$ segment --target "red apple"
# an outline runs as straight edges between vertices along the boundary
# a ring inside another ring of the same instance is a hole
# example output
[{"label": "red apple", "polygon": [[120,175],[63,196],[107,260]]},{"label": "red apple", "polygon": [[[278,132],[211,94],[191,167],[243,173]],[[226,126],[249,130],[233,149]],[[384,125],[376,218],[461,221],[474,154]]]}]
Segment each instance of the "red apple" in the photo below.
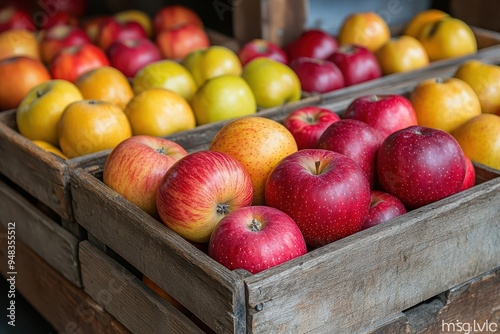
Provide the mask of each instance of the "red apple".
[{"label": "red apple", "polygon": [[147,34],[143,27],[140,23],[134,21],[122,22],[113,17],[109,17],[104,19],[100,22],[96,38],[96,44],[102,49],[106,51],[111,44],[115,41],[121,41],[130,39],[147,38]]},{"label": "red apple", "polygon": [[162,59],[160,52],[156,44],[147,38],[140,38],[138,39],[133,39],[121,41],[116,41],[111,44],[107,51],[108,57],[112,66],[118,69],[126,76],[130,78],[133,78],[137,72],[145,66],[151,63]]},{"label": "red apple", "polygon": [[243,67],[249,62],[254,59],[260,57],[266,57],[280,62],[286,64],[288,63],[288,57],[285,52],[281,47],[274,43],[266,40],[260,39],[254,39],[244,44],[237,54]]},{"label": "red apple", "polygon": [[376,57],[373,53],[364,47],[352,45],[342,45],[328,57],[328,60],[336,64],[342,72],[343,74],[346,86],[350,86],[356,84],[379,78],[382,74],[380,66]]},{"label": "red apple", "polygon": [[22,9],[12,5],[0,8],[0,32],[13,29],[23,29],[35,32],[36,28],[31,17],[28,12]]},{"label": "red apple", "polygon": [[186,57],[190,53],[197,50],[208,48],[210,45],[210,41],[207,34],[204,29],[195,24],[189,23],[175,28],[164,30],[159,33],[156,38],[156,43],[159,48],[163,58],[175,60],[180,60]]},{"label": "red apple", "polygon": [[283,125],[290,131],[295,139],[299,150],[304,149],[316,148],[318,140],[328,126],[340,120],[340,117],[332,110],[316,106],[307,106],[292,111],[287,115],[283,121]]},{"label": "red apple", "polygon": [[225,153],[210,151],[199,151],[182,158],[169,169],[160,183],[157,198],[157,208],[162,222],[187,240],[200,243],[208,242],[211,234],[217,223],[227,214],[239,208],[251,205],[253,196],[253,190],[250,175],[240,162]]},{"label": "red apple", "polygon": [[396,197],[388,193],[378,190],[371,190],[371,201],[368,216],[364,222],[362,226],[362,230],[366,229],[385,222],[390,220],[407,212],[406,208],[400,200]]},{"label": "red apple", "polygon": [[57,12],[52,15],[46,17],[46,19],[40,22],[41,24],[40,28],[45,29],[49,29],[56,26],[60,25],[79,26],[79,19],[74,15],[66,11],[60,11],[62,12]]},{"label": "red apple", "polygon": [[296,222],[304,236],[307,244],[313,247],[318,247],[360,231],[362,224],[367,217],[370,204],[370,186],[365,174],[358,164],[346,156],[333,151],[318,149],[305,149],[287,156],[278,163],[268,177],[265,190],[265,204],[287,213]]},{"label": "red apple", "polygon": [[388,136],[398,130],[417,125],[417,117],[414,109],[410,101],[404,96],[396,94],[390,95],[369,95],[361,96],[353,100],[344,113],[342,118],[356,119],[369,124],[378,130],[383,140]]},{"label": "red apple", "polygon": [[350,158],[358,164],[364,172],[369,182],[372,189],[374,188],[376,179],[376,160],[377,152],[382,142],[380,135],[373,127],[366,123],[357,120],[349,119],[343,119],[329,126],[323,133],[319,139],[316,148],[334,151],[345,155]]},{"label": "red apple", "polygon": [[178,144],[170,140],[159,137],[147,136],[134,136],[121,142],[112,150],[105,163],[103,173],[103,182],[108,186],[149,214],[155,217],[158,217],[156,206],[156,198],[160,182],[167,171],[175,162],[188,154],[185,149]]},{"label": "red apple", "polygon": [[476,174],[474,166],[471,160],[468,156],[465,155],[466,167],[466,171],[463,183],[461,189],[462,191],[470,188],[474,186],[476,182]]},{"label": "red apple", "polygon": [[340,70],[334,63],[326,60],[304,57],[297,57],[288,64],[297,75],[301,83],[302,91],[310,93],[324,93],[339,89],[345,86],[342,72]]},{"label": "red apple", "polygon": [[44,31],[40,43],[40,51],[42,60],[48,64],[59,51],[67,47],[89,43],[91,43],[91,40],[83,29],[74,26],[64,25],[58,25]]},{"label": "red apple", "polygon": [[284,49],[287,54],[290,62],[297,57],[307,57],[319,59],[327,59],[338,47],[338,41],[331,35],[325,31],[318,29],[310,29],[303,32],[297,39],[286,45]]},{"label": "red apple", "polygon": [[461,190],[466,172],[466,166],[465,155],[456,140],[447,132],[432,128],[417,126],[412,126],[407,128],[397,131],[386,138],[379,149],[377,157],[377,170],[378,180],[382,188],[387,192],[391,193],[402,201],[406,208],[413,209],[429,204],[454,194]]},{"label": "red apple", "polygon": [[109,15],[99,15],[88,18],[81,23],[81,27],[84,29],[88,36],[94,44],[96,42],[99,29],[100,26],[103,21],[110,17]]},{"label": "red apple", "polygon": [[82,44],[80,45],[65,48],[55,55],[50,64],[50,71],[53,79],[64,79],[74,83],[78,77],[89,70],[104,66],[108,66],[109,62],[104,52],[98,47],[92,44]]},{"label": "red apple", "polygon": [[153,19],[153,28],[156,36],[159,33],[164,30],[169,30],[187,24],[193,24],[201,28],[204,27],[203,23],[198,14],[189,8],[179,5],[169,5],[164,7],[157,11]]},{"label": "red apple", "polygon": [[223,217],[215,228],[210,238],[209,247],[209,256],[230,270],[244,269],[254,274],[275,266],[307,253],[307,247],[303,236],[297,225],[290,216],[275,208],[264,206],[248,206],[236,210]]}]

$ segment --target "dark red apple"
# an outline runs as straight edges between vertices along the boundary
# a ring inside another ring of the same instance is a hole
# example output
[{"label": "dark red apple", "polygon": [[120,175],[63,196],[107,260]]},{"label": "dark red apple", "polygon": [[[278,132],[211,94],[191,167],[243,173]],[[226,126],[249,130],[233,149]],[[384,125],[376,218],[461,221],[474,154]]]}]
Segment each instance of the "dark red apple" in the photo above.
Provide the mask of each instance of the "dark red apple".
[{"label": "dark red apple", "polygon": [[342,45],[331,55],[327,58],[337,65],[343,74],[346,86],[350,86],[356,84],[379,78],[382,74],[380,66],[376,57],[372,52],[362,46],[348,45]]},{"label": "dark red apple", "polygon": [[100,22],[97,34],[96,40],[96,44],[102,49],[106,51],[107,49],[114,41],[143,38],[147,38],[147,34],[142,25],[137,22],[133,21],[123,22],[119,22],[115,17],[109,17],[104,19]]},{"label": "dark red apple", "polygon": [[470,188],[474,186],[476,182],[476,174],[474,166],[471,160],[468,156],[465,156],[466,164],[466,172],[461,190],[465,190]]},{"label": "dark red apple", "polygon": [[287,115],[283,121],[283,125],[290,131],[295,139],[299,150],[316,148],[318,140],[328,126],[340,120],[340,117],[333,111],[329,109],[316,106],[307,106],[292,111]]},{"label": "dark red apple", "polygon": [[388,193],[378,190],[372,190],[371,195],[371,201],[368,216],[364,222],[362,228],[363,230],[385,222],[390,220],[407,212],[406,208],[400,200],[396,197]]},{"label": "dark red apple", "polygon": [[37,30],[30,14],[26,11],[13,5],[8,5],[10,6],[0,7],[0,32],[13,29],[23,29],[33,31]]},{"label": "dark red apple", "polygon": [[370,187],[364,171],[353,160],[342,154],[328,150],[318,149],[305,149],[289,155],[281,160],[272,171],[267,180],[265,190],[265,202],[267,206],[274,207],[288,214],[296,222],[303,234],[307,244],[312,247],[318,247],[350,235],[359,231],[368,214],[370,203]]},{"label": "dark red apple", "polygon": [[332,55],[338,48],[338,43],[337,39],[325,31],[318,29],[310,29],[305,31],[295,40],[285,46],[284,49],[287,54],[290,61],[299,57],[307,57],[319,59],[326,59]]},{"label": "dark red apple", "polygon": [[418,125],[416,113],[410,101],[404,96],[396,94],[390,95],[369,95],[361,96],[353,100],[344,113],[342,118],[359,120],[369,124],[373,127],[378,130],[383,139],[394,132],[408,127]]},{"label": "dark red apple", "polygon": [[310,93],[324,93],[336,90],[344,87],[345,85],[343,75],[339,68],[335,64],[330,61],[306,57],[298,57],[291,61],[289,65],[299,78],[301,85],[302,91]]},{"label": "dark red apple", "polygon": [[133,39],[113,42],[108,49],[107,52],[108,57],[112,66],[118,69],[126,76],[130,78],[133,78],[137,72],[145,66],[151,63],[162,59],[159,49],[155,43],[146,38],[141,38],[137,39]]},{"label": "dark red apple", "polygon": [[397,131],[386,138],[379,149],[377,157],[377,176],[382,189],[392,194],[401,200],[407,209],[415,209],[457,193],[461,190],[466,172],[466,161],[464,153],[456,140],[447,132],[432,128],[417,126],[413,126]]},{"label": "dark red apple", "polygon": [[278,45],[267,40],[259,39],[254,39],[244,44],[237,54],[243,67],[249,62],[254,59],[260,57],[266,57],[280,62],[286,64],[288,63],[288,57],[284,50]]}]

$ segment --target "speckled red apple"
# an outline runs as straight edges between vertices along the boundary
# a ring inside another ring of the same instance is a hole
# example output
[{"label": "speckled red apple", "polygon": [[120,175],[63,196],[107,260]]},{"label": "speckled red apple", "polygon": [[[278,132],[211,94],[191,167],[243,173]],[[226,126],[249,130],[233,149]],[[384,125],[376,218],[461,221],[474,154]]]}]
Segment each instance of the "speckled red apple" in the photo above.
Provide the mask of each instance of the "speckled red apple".
[{"label": "speckled red apple", "polygon": [[369,212],[367,217],[363,224],[362,228],[363,230],[388,221],[403,214],[407,212],[406,208],[400,200],[396,197],[386,192],[378,190],[371,190],[371,200]]}]

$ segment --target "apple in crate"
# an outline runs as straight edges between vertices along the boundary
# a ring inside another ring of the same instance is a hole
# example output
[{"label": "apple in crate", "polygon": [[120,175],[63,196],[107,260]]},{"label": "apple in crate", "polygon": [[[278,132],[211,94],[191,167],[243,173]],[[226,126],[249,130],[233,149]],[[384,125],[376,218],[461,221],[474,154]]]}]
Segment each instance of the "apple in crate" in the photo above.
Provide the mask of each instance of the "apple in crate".
[{"label": "apple in crate", "polygon": [[42,60],[48,64],[59,51],[67,47],[88,43],[92,43],[86,32],[82,29],[74,26],[64,25],[57,25],[45,31],[42,35],[40,43],[40,51]]},{"label": "apple in crate", "polygon": [[401,215],[407,212],[407,211],[403,203],[396,197],[389,193],[378,190],[371,190],[371,199],[369,212],[367,217],[362,226],[363,230],[385,222],[396,217]]},{"label": "apple in crate", "polygon": [[119,40],[112,43],[107,50],[106,53],[109,59],[111,65],[121,71],[127,78],[134,78],[138,71],[147,65],[162,59],[160,52],[156,44],[147,38],[139,38],[137,39]]},{"label": "apple in crate", "polygon": [[221,219],[229,213],[243,207],[251,205],[253,193],[250,176],[243,165],[232,157],[224,153],[209,151],[198,151],[182,158],[171,167],[160,182],[157,197],[157,207],[160,218],[164,224],[189,241],[200,243],[208,242],[214,228]]},{"label": "apple in crate", "polygon": [[262,39],[254,39],[243,45],[243,47],[237,53],[243,67],[249,62],[254,59],[260,57],[264,57],[278,61],[287,64],[288,62],[288,57],[284,50],[278,45],[270,41]]},{"label": "apple in crate", "polygon": [[476,174],[474,166],[472,160],[466,155],[465,154],[466,166],[466,172],[462,186],[461,190],[466,190],[474,186],[476,182]]},{"label": "apple in crate", "polygon": [[140,23],[134,21],[122,22],[113,17],[108,17],[100,22],[96,38],[96,43],[102,50],[106,51],[111,44],[115,41],[120,40],[124,40],[142,38],[147,38],[147,34],[143,27]]},{"label": "apple in crate", "polygon": [[11,5],[0,8],[0,32],[16,29],[22,29],[31,31],[35,31],[36,29],[31,16],[28,12],[23,9]]},{"label": "apple in crate", "polygon": [[314,148],[316,147],[318,140],[325,130],[332,124],[340,120],[340,117],[333,111],[329,109],[317,106],[306,106],[295,110],[294,110],[287,115],[283,121],[283,125],[291,132],[297,144],[299,150],[303,149]]},{"label": "apple in crate", "polygon": [[353,45],[342,45],[334,52],[327,59],[337,65],[344,77],[345,87],[379,78],[382,74],[381,68],[375,55],[370,51],[368,49],[361,46]]},{"label": "apple in crate", "polygon": [[296,39],[284,47],[284,49],[287,54],[290,62],[291,61],[299,57],[307,57],[319,59],[326,59],[339,47],[338,42],[335,37],[334,37],[327,32],[320,29],[310,29],[305,31]]},{"label": "apple in crate", "polygon": [[154,33],[157,34],[164,30],[169,30],[176,27],[190,23],[190,24],[194,24],[203,29],[203,23],[198,14],[189,8],[184,6],[178,5],[167,5],[157,11],[153,18],[153,25]]},{"label": "apple in crate", "polygon": [[370,203],[370,186],[364,171],[353,160],[342,154],[328,150],[318,149],[301,150],[286,157],[279,162],[270,174],[267,180],[265,190],[265,204],[287,213],[297,223],[308,245],[314,247],[318,247],[350,235],[361,230],[362,225],[368,214]]},{"label": "apple in crate", "polygon": [[194,51],[204,49],[210,47],[210,40],[205,30],[196,24],[188,23],[187,24],[159,32],[155,40],[163,57],[167,59],[179,60],[180,61],[190,53]]},{"label": "apple in crate", "polygon": [[377,159],[377,174],[381,187],[401,200],[407,209],[415,209],[452,195],[461,190],[466,172],[466,162],[464,153],[456,140],[448,133],[442,130],[419,126],[412,126],[393,133],[384,140],[378,152]]},{"label": "apple in crate", "polygon": [[389,135],[398,130],[417,125],[417,116],[412,104],[406,97],[396,94],[388,95],[365,95],[354,99],[343,114],[343,118],[350,119],[354,119],[365,122],[378,130],[383,140]]},{"label": "apple in crate", "polygon": [[215,228],[210,238],[208,252],[209,256],[230,270],[244,269],[254,274],[275,266],[307,253],[307,247],[303,236],[297,225],[290,216],[275,208],[264,206],[247,206],[234,211],[222,218]]},{"label": "apple in crate", "polygon": [[288,64],[297,75],[301,83],[302,91],[310,93],[324,93],[336,90],[344,87],[345,84],[342,72],[335,64],[327,60],[316,59],[307,57],[297,57]]}]

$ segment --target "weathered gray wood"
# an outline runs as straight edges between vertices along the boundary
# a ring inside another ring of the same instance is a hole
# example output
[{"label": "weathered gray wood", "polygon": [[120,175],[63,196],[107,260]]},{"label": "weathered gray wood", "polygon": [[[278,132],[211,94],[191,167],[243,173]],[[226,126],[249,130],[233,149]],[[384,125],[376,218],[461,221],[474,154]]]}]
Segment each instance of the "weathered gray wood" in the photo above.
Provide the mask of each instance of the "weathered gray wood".
[{"label": "weathered gray wood", "polygon": [[5,230],[9,222],[15,222],[16,238],[22,241],[32,249],[37,254],[68,280],[77,286],[81,286],[80,268],[78,258],[78,239],[65,230],[54,221],[48,217],[25,198],[0,180],[0,224]]},{"label": "weathered gray wood", "polygon": [[[249,315],[246,328],[254,333],[266,333],[278,331],[299,332],[307,331],[322,332],[356,332],[390,315],[410,307],[458,284],[500,265],[500,212],[498,205],[500,198],[500,177],[474,187],[474,191],[463,192],[400,216],[392,221],[361,232],[313,251],[272,270],[262,272],[246,279]],[[261,312],[253,309],[261,304]]]},{"label": "weathered gray wood", "polygon": [[73,203],[75,217],[78,222],[146,276],[150,278],[208,325],[218,332],[244,332],[245,328],[244,286],[240,276],[225,269],[188,242],[156,220],[152,218],[106,186],[83,169],[78,168],[72,173]]},{"label": "weathered gray wood", "polygon": [[187,333],[203,333],[200,329],[187,317],[169,303],[163,300],[143,284],[138,278],[134,276],[124,268],[89,243],[85,241],[80,244],[80,257],[82,268],[82,278],[85,291],[121,323],[134,333],[138,334]]},{"label": "weathered gray wood", "polygon": [[410,334],[410,330],[407,317],[402,311],[388,317],[377,323],[368,328],[361,330],[358,334]]}]

